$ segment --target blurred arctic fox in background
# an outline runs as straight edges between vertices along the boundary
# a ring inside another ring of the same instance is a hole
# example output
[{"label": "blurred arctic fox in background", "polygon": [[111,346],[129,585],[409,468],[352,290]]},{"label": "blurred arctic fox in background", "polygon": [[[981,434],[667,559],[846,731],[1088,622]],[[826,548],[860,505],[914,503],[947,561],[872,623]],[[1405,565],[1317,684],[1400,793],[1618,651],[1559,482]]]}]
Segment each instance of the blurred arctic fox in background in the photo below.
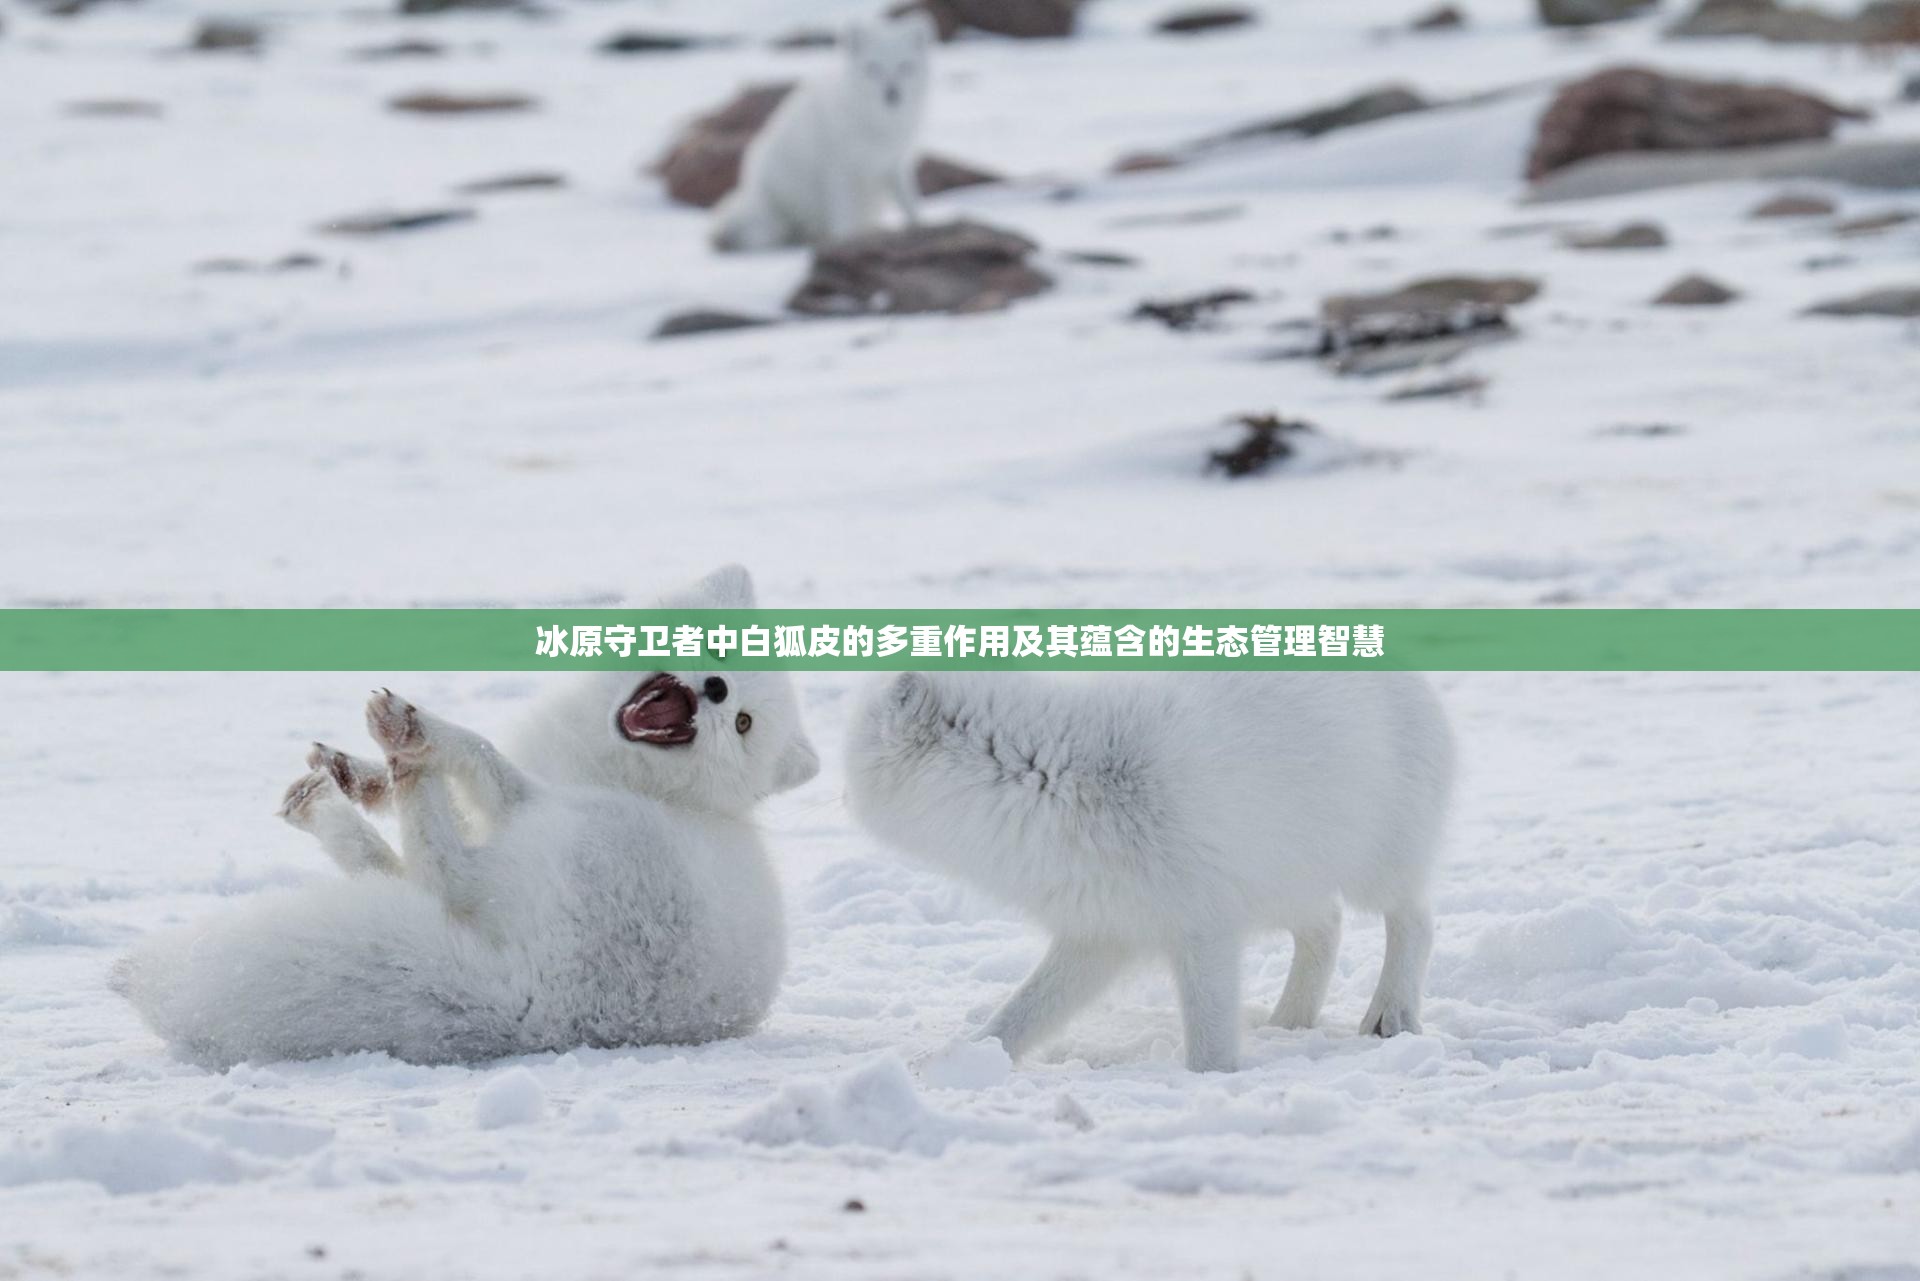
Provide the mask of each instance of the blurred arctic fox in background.
[{"label": "blurred arctic fox in background", "polygon": [[714,210],[711,240],[717,250],[751,252],[798,245],[819,246],[877,229],[885,199],[896,201],[909,224],[917,222],[918,191],[914,170],[916,140],[924,110],[933,27],[926,14],[915,12],[890,21],[851,26],[842,37],[842,65],[824,77],[804,83],[789,94],[747,148],[738,185]]},{"label": "blurred arctic fox in background", "polygon": [[1406,672],[1219,672],[1045,676],[1030,674],[904,673],[873,688],[854,712],[850,737],[847,794],[855,816],[880,838],[1032,916],[1053,934],[1044,959],[982,1031],[1017,1057],[1059,1029],[1136,957],[1170,958],[1180,998],[1187,1064],[1193,1071],[1236,1069],[1241,1029],[1240,972],[1244,940],[1262,930],[1290,929],[1296,942],[1292,966],[1271,1022],[1294,1029],[1315,1023],[1333,974],[1344,902],[1386,916],[1386,953],[1381,978],[1360,1030],[1384,1036],[1417,1030],[1432,932],[1428,882],[1453,776],[1453,749],[1444,710],[1423,678]]},{"label": "blurred arctic fox in background", "polygon": [[[770,1008],[786,964],[780,890],[749,813],[758,800],[808,781],[818,769],[785,674],[730,671],[720,675],[606,671],[583,676],[536,709],[511,762],[486,740],[381,690],[368,703],[368,727],[388,758],[383,767],[316,744],[305,776],[289,789],[281,816],[315,836],[348,876],[259,897],[203,921],[146,939],[115,967],[113,982],[157,1032],[185,1055],[209,1065],[379,1050],[416,1063],[467,1061],[586,1045],[700,1042],[750,1032]],[[748,574],[735,565],[662,602],[668,608],[744,608],[754,604]],[[357,807],[397,814],[402,850],[397,854]]]}]

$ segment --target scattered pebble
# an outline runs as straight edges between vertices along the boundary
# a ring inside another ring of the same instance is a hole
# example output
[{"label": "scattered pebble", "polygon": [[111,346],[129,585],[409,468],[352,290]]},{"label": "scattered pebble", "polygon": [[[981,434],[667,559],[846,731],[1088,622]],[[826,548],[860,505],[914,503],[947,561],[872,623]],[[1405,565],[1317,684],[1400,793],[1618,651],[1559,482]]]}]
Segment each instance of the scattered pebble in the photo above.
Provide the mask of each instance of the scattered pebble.
[{"label": "scattered pebble", "polygon": [[209,17],[200,22],[188,44],[188,50],[195,52],[257,52],[263,47],[265,36],[263,29],[254,23],[229,18]]},{"label": "scattered pebble", "polygon": [[437,58],[447,55],[448,47],[440,42],[422,39],[404,39],[382,44],[362,46],[351,51],[349,56],[357,60],[368,61],[378,61],[420,58]]},{"label": "scattered pebble", "polygon": [[1833,200],[1817,194],[1788,192],[1777,195],[1754,207],[1747,216],[1752,219],[1765,219],[1823,216],[1835,213],[1837,206]]},{"label": "scattered pebble", "polygon": [[1467,25],[1467,14],[1454,4],[1446,3],[1417,16],[1408,23],[1409,30],[1420,32],[1451,31],[1461,29]]},{"label": "scattered pebble", "polygon": [[721,37],[643,30],[625,30],[610,35],[597,46],[597,52],[614,55],[628,55],[676,52],[719,46],[730,42]]},{"label": "scattered pebble", "polygon": [[656,340],[766,326],[775,323],[772,319],[716,309],[696,309],[671,314],[661,321],[650,336]]},{"label": "scattered pebble", "polygon": [[424,91],[394,97],[387,103],[391,110],[405,113],[435,115],[498,113],[530,110],[537,106],[537,100],[529,96],[515,93],[468,94],[442,91]]},{"label": "scattered pebble", "polygon": [[1916,221],[1920,216],[1908,210],[1889,210],[1842,221],[1835,225],[1834,232],[1839,236],[1848,237],[1874,234]]},{"label": "scattered pebble", "polygon": [[1256,16],[1251,10],[1238,6],[1225,5],[1195,8],[1181,11],[1160,19],[1153,29],[1162,34],[1186,35],[1250,25],[1255,22]]},{"label": "scattered pebble", "polygon": [[1737,291],[1705,275],[1689,274],[1673,282],[1651,301],[1654,306],[1709,306],[1722,305],[1740,297]]},{"label": "scattered pebble", "polygon": [[472,181],[458,185],[455,189],[459,194],[480,195],[559,189],[568,186],[565,175],[551,171],[525,171]]},{"label": "scattered pebble", "polygon": [[1231,479],[1258,474],[1295,453],[1287,436],[1316,430],[1311,424],[1300,420],[1284,420],[1273,414],[1246,414],[1232,420],[1246,429],[1243,438],[1235,445],[1227,449],[1211,451],[1208,456],[1208,470],[1218,469]]},{"label": "scattered pebble", "polygon": [[1666,247],[1669,242],[1663,229],[1657,224],[1646,222],[1632,222],[1607,232],[1569,233],[1562,237],[1561,243],[1568,248],[1585,251],[1651,249]]},{"label": "scattered pebble", "polygon": [[1137,320],[1155,320],[1178,333],[1211,326],[1218,313],[1227,307],[1253,301],[1255,296],[1245,289],[1227,288],[1187,297],[1143,301],[1136,306],[1129,318]]},{"label": "scattered pebble", "polygon": [[1905,318],[1920,317],[1920,286],[1903,286],[1876,289],[1852,296],[1827,301],[1808,308],[1805,314],[1823,316],[1867,316]]},{"label": "scattered pebble", "polygon": [[1478,400],[1489,384],[1487,377],[1473,373],[1459,372],[1412,378],[1387,393],[1385,399],[1394,402],[1417,400],[1466,398]]},{"label": "scattered pebble", "polygon": [[1123,154],[1110,166],[1113,174],[1124,174],[1159,171],[1179,167],[1184,161],[1170,152],[1153,150],[1134,150]]},{"label": "scattered pebble", "polygon": [[400,212],[375,212],[341,217],[321,224],[318,230],[328,234],[355,236],[372,236],[417,230],[471,220],[478,216],[476,211],[466,208],[450,207]]},{"label": "scattered pebble", "polygon": [[93,99],[69,102],[64,109],[67,115],[86,118],[143,119],[156,119],[165,116],[164,105],[154,101],[134,99]]}]

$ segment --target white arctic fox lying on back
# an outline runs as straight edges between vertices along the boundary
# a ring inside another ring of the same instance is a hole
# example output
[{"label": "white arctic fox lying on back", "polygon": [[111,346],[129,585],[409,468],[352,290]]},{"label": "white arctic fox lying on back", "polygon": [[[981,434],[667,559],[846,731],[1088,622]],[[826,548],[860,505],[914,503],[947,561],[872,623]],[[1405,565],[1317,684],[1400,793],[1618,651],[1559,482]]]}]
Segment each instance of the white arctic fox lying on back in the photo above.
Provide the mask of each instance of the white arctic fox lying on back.
[{"label": "white arctic fox lying on back", "polygon": [[851,27],[842,38],[844,59],[835,73],[804,83],[788,94],[746,150],[739,184],[714,210],[711,240],[717,250],[751,252],[798,245],[821,246],[878,228],[885,199],[895,200],[910,224],[918,220],[914,147],[924,109],[933,26],[924,14],[913,13],[892,21]]},{"label": "white arctic fox lying on back", "polygon": [[[316,744],[310,774],[290,788],[282,815],[315,836],[348,876],[264,897],[145,941],[115,968],[114,982],[161,1037],[209,1065],[376,1050],[426,1064],[589,1045],[698,1042],[749,1032],[765,1016],[785,967],[784,931],[778,887],[748,812],[759,798],[802,784],[818,770],[785,675],[729,671],[725,676],[611,671],[586,675],[535,714],[512,763],[484,739],[381,691],[367,705],[368,726],[388,757],[384,768]],[[751,606],[746,571],[730,566],[662,605],[681,608]],[[403,859],[353,806],[397,812]]]},{"label": "white arctic fox lying on back", "polygon": [[1169,957],[1180,996],[1188,1067],[1198,1071],[1238,1066],[1242,942],[1254,931],[1285,928],[1295,935],[1294,963],[1272,1021],[1284,1027],[1309,1027],[1317,1017],[1331,977],[1340,935],[1341,901],[1386,915],[1384,971],[1361,1030],[1386,1036],[1417,1029],[1431,934],[1428,876],[1451,786],[1452,750],[1444,713],[1422,677],[1401,673],[1123,673],[1075,678],[1014,674],[903,674],[876,687],[854,714],[848,770],[849,799],[857,816],[881,838],[1037,918],[1054,936],[1045,958],[983,1030],[1016,1057],[1059,1028],[1136,956]]}]

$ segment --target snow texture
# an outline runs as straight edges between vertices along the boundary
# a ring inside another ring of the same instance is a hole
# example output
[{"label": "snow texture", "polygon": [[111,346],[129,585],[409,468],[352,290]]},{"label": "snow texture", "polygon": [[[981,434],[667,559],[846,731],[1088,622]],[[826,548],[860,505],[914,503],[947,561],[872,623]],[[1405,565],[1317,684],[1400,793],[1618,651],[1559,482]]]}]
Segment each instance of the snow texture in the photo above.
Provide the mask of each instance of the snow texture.
[{"label": "snow texture", "polygon": [[[1149,34],[1166,3],[1095,0],[1070,41],[962,40],[936,49],[925,146],[1019,178],[927,201],[1035,238],[1056,290],[991,316],[813,321],[649,344],[661,317],[698,306],[772,315],[804,272],[803,255],[711,256],[704,219],[635,175],[683,120],[753,82],[827,66],[831,51],[773,51],[766,38],[862,12],[857,4],[670,0],[410,20],[315,0],[262,0],[263,54],[176,54],[212,0],[144,0],[62,20],[12,5],[0,47],[0,604],[199,606],[614,605],[739,559],[772,606],[1920,606],[1920,345],[1903,321],[1801,317],[1810,303],[1917,281],[1916,223],[1840,239],[1834,222],[1920,201],[1829,186],[1833,218],[1747,220],[1776,184],[1729,183],[1530,208],[1516,178],[1550,85],[1618,61],[1798,86],[1877,111],[1847,137],[1915,137],[1920,107],[1895,101],[1912,54],[1657,38],[1679,4],[1574,37],[1541,31],[1529,0],[1468,0],[1463,31],[1407,35],[1412,0],[1259,0],[1259,24],[1180,41]],[[107,1277],[1183,1277],[1920,1278],[1920,679],[1893,674],[1440,674],[1464,768],[1435,888],[1437,933],[1422,1036],[1354,1036],[1382,955],[1378,921],[1351,919],[1321,1025],[1298,1033],[1264,1025],[1289,963],[1284,938],[1257,940],[1245,956],[1244,1071],[1197,1079],[1183,1070],[1171,983],[1143,970],[1018,1068],[958,1048],[1039,956],[1038,932],[883,851],[847,819],[839,751],[854,680],[820,673],[796,681],[824,772],[764,814],[789,909],[792,967],[766,1025],[741,1040],[424,1069],[371,1054],[207,1072],[170,1058],[104,981],[132,940],[236,898],[337,873],[271,813],[313,738],[356,746],[365,689],[386,683],[483,734],[504,735],[547,682],[518,674],[0,675],[0,1275]],[[1337,378],[1311,361],[1260,359],[1325,297],[1460,272],[1541,278],[1513,339],[1461,358],[1489,383],[1477,398],[1388,401],[1394,379]],[[1399,80],[1439,98],[1516,86],[1511,95],[1143,175],[1103,176],[1121,152],[1164,147]],[[1351,462],[1230,481],[1203,472],[1238,413],[1307,417]],[[313,233],[345,213],[448,205],[453,185],[530,168],[564,171],[568,187],[474,199],[480,218],[383,239]],[[536,94],[539,110],[426,119],[386,111],[388,97],[428,89]],[[1126,319],[1136,302],[1231,287],[1257,297],[1191,334]],[[613,29],[641,25],[745,37],[732,44],[626,60],[590,52]],[[1558,233],[1657,220],[1669,248],[1607,255],[1564,250]],[[1690,271],[1741,290],[1723,309],[1650,308],[1647,300]],[[349,50],[411,36],[446,43],[441,60],[354,60]],[[310,271],[194,272],[208,258],[273,262],[296,251],[324,260]],[[69,102],[152,100],[160,117],[69,114]],[[1132,268],[1076,262],[1076,249],[1128,255]]]}]

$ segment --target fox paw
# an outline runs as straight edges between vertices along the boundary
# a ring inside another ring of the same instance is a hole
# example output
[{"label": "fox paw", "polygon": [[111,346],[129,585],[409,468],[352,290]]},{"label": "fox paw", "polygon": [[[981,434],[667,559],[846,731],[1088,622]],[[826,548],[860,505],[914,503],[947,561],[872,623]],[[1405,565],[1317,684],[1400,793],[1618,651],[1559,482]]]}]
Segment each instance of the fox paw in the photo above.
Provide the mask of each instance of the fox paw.
[{"label": "fox paw", "polygon": [[374,692],[367,703],[366,718],[369,732],[386,754],[390,768],[396,778],[417,772],[428,755],[428,744],[419,709],[390,690],[382,689]]},{"label": "fox paw", "polygon": [[1370,1008],[1361,1024],[1360,1035],[1388,1038],[1404,1033],[1418,1034],[1423,1030],[1417,1007],[1402,1003],[1390,1002]]},{"label": "fox paw", "polygon": [[345,797],[371,811],[383,808],[389,796],[391,783],[387,769],[381,765],[355,757],[316,741],[308,753],[307,762],[312,769],[326,774]]},{"label": "fox paw", "polygon": [[311,831],[314,823],[316,808],[340,793],[335,780],[327,770],[315,767],[287,789],[276,815],[298,830]]}]

